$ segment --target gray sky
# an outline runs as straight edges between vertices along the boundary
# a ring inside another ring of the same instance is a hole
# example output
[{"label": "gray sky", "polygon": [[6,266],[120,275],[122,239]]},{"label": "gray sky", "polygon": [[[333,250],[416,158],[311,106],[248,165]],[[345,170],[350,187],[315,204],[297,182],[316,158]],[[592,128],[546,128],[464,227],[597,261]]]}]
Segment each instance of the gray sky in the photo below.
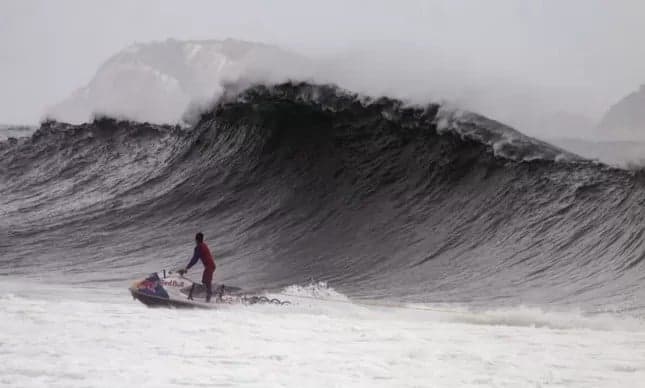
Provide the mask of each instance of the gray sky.
[{"label": "gray sky", "polygon": [[[355,1],[342,0],[311,1],[176,1],[0,0],[0,123],[33,123],[39,120],[47,106],[59,101],[88,82],[104,60],[131,43],[170,38],[185,39],[235,38],[272,43],[309,55],[324,57],[335,56],[355,61],[364,54],[373,66],[366,66],[366,72],[374,70],[374,78],[392,75],[390,89],[401,95],[434,77],[443,77],[444,85],[465,85],[464,80],[493,88],[524,88],[536,98],[550,101],[571,112],[597,119],[611,104],[645,82],[645,1],[558,0],[546,1]],[[414,74],[414,82],[402,82],[404,73]],[[437,66],[454,71],[438,73],[431,70]]]}]

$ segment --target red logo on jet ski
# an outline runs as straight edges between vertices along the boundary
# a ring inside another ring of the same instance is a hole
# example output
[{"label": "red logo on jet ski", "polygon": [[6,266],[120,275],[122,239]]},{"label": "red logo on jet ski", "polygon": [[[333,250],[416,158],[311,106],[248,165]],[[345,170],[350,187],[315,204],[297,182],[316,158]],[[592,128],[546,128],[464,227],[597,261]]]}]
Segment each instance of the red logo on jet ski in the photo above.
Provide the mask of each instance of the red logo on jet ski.
[{"label": "red logo on jet ski", "polygon": [[137,288],[141,290],[146,289],[153,292],[154,292],[158,284],[158,282],[149,280],[145,280],[141,282],[140,282]]},{"label": "red logo on jet ski", "polygon": [[182,287],[184,286],[184,282],[183,281],[179,282],[175,280],[170,280],[172,281],[164,281],[161,283],[165,286],[178,287]]}]

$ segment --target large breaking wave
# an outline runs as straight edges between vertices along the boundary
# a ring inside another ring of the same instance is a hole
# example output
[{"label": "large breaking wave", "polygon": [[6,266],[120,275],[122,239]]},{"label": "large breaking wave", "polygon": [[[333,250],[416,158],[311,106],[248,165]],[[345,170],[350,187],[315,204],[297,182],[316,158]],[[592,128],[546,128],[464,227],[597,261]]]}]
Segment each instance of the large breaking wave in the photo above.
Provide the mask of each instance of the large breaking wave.
[{"label": "large breaking wave", "polygon": [[322,280],[353,297],[386,297],[422,302],[456,302],[489,305],[576,305],[585,309],[642,312],[645,277],[644,213],[645,183],[639,174],[591,163],[472,113],[459,112],[435,105],[410,107],[395,99],[367,99],[333,87],[302,84],[259,86],[225,96],[190,129],[101,119],[79,126],[47,122],[30,138],[0,142],[0,229],[0,274],[63,276],[68,282],[122,281],[159,268],[184,263],[189,254],[195,230],[203,230],[218,260],[218,279],[248,287],[274,288]]}]

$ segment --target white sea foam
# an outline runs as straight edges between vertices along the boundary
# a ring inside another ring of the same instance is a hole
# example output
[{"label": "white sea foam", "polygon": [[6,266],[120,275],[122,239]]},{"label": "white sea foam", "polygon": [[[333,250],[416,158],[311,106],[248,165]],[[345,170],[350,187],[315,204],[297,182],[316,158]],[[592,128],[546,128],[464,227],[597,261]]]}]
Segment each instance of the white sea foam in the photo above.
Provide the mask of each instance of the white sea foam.
[{"label": "white sea foam", "polygon": [[368,309],[372,312],[378,311],[412,319],[431,319],[436,321],[496,326],[525,327],[564,330],[570,329],[574,330],[581,329],[608,331],[622,331],[645,332],[645,319],[628,316],[620,316],[608,313],[588,313],[578,310],[565,311],[561,310],[547,310],[536,307],[522,306],[488,309],[473,309],[463,305],[445,304],[398,303],[376,300],[352,300],[332,288],[325,282],[313,282],[303,286],[295,285],[286,287],[282,292],[271,296],[290,299],[298,305],[315,302],[324,305],[329,309],[349,304],[354,312],[364,311]]},{"label": "white sea foam", "polygon": [[[150,309],[130,299],[125,290],[76,289],[3,281],[0,289],[0,385],[15,387],[108,387],[141,385],[161,387],[212,385],[268,387],[277,386],[431,386],[436,387],[481,386],[536,387],[546,386],[587,387],[612,387],[639,386],[645,378],[645,331],[576,329],[574,323],[565,330],[528,324],[514,325],[519,321],[535,320],[534,311],[519,313],[519,318],[511,313],[486,313],[473,320],[452,319],[459,315],[400,309],[371,307],[342,303],[343,307],[313,308],[306,304],[283,306],[233,306],[213,311]],[[306,297],[322,296],[321,303],[333,304],[327,298],[335,292],[325,287],[287,288]]]},{"label": "white sea foam", "polygon": [[339,301],[348,302],[349,300],[346,296],[338,292],[331,287],[328,286],[327,282],[312,282],[305,285],[293,285],[285,288],[280,295],[292,297],[298,297],[312,299],[317,299],[333,301]]},{"label": "white sea foam", "polygon": [[642,319],[631,317],[621,317],[609,314],[591,314],[578,311],[550,311],[535,307],[519,306],[511,308],[501,308],[482,310],[473,310],[460,306],[442,306],[410,305],[406,307],[422,311],[440,312],[434,316],[439,320],[450,322],[456,322],[479,325],[539,328],[559,330],[577,330],[624,331],[645,332],[645,323]]}]

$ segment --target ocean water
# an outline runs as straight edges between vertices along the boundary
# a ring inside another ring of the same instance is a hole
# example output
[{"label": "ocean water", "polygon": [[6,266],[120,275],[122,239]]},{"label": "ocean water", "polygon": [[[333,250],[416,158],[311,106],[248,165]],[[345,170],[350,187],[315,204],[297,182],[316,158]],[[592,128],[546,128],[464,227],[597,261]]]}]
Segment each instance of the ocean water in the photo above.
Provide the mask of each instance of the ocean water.
[{"label": "ocean water", "polygon": [[[30,136],[0,142],[0,385],[12,387],[246,386],[331,387],[640,387],[645,379],[645,181],[642,174],[589,161],[476,114],[446,109],[437,105],[409,106],[392,98],[368,99],[329,85],[288,84],[255,87],[223,99],[189,128],[101,119],[81,125],[46,122]],[[203,232],[217,263],[216,282],[290,301],[291,305],[225,305],[212,311],[149,309],[129,296],[130,283],[160,269],[186,266],[197,231]]]}]

